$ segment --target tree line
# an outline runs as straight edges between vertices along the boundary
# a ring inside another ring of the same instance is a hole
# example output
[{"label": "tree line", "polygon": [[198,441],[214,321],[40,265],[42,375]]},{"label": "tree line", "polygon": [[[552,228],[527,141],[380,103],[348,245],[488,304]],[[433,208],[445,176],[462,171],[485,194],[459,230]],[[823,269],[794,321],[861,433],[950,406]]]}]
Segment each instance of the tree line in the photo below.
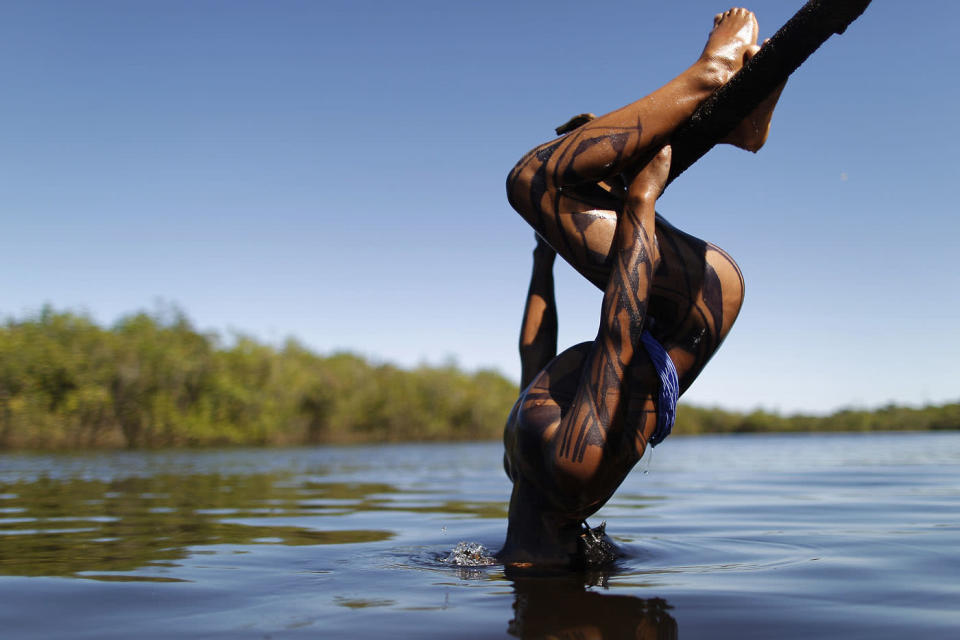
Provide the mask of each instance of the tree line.
[{"label": "tree line", "polygon": [[[46,308],[33,316],[5,321],[0,328],[0,449],[137,448],[229,445],[284,445],[330,443],[497,439],[518,392],[516,384],[495,371],[464,372],[453,364],[402,369],[390,364],[377,364],[352,353],[316,354],[292,338],[278,348],[241,335],[228,340],[215,333],[198,331],[181,311],[130,314],[110,327],[101,327],[85,315]],[[844,410],[829,416],[781,415],[763,411],[745,413],[680,404],[675,433],[895,429],[960,429],[960,403],[918,409],[889,406],[874,411]]]}]

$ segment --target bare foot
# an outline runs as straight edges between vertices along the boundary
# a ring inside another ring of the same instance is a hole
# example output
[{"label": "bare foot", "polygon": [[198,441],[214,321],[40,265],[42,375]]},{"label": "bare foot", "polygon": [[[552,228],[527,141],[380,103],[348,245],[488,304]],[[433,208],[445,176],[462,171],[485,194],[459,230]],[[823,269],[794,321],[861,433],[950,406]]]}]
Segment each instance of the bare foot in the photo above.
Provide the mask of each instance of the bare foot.
[{"label": "bare foot", "polygon": [[671,145],[666,145],[653,157],[631,182],[629,189],[631,196],[639,199],[648,201],[658,198],[665,187],[670,167],[672,155]]},{"label": "bare foot", "polygon": [[714,26],[699,60],[710,67],[712,71],[719,74],[720,84],[725,83],[733,74],[737,72],[755,51],[759,28],[754,13],[744,8],[733,8],[714,17]]},{"label": "bare foot", "polygon": [[[729,144],[755,153],[763,146],[768,136],[772,117],[774,109],[786,83],[785,80],[763,101],[732,131],[720,142]],[[754,45],[745,52],[745,62],[751,58],[761,48]]]}]

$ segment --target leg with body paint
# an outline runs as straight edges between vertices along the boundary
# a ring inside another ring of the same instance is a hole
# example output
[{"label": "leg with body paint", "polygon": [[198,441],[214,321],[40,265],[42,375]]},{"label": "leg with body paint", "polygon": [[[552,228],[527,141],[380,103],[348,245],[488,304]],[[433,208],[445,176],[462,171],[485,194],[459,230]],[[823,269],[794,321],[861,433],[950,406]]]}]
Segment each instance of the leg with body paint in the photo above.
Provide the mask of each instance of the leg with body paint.
[{"label": "leg with body paint", "polygon": [[[536,367],[549,360],[556,347],[556,322],[550,268],[554,259],[544,247],[537,248],[521,338],[524,391],[511,414],[505,431],[506,467],[514,483],[507,540],[500,557],[512,563],[566,564],[576,555],[581,519],[597,510],[610,496],[643,452],[656,423],[658,378],[645,352],[636,346],[644,328],[660,340],[677,366],[682,390],[689,386],[729,330],[742,302],[743,283],[736,265],[722,250],[674,228],[653,212],[653,203],[663,186],[669,164],[668,151],[644,165],[657,146],[716,86],[718,64],[723,82],[756,50],[756,23],[751,12],[735,9],[718,16],[703,55],[693,67],[650,97],[595,120],[584,118],[564,137],[532,150],[512,171],[507,185],[511,203],[558,252],[593,283],[606,289],[603,316],[597,340],[570,348],[535,375]],[[744,147],[757,141],[730,139]]]}]

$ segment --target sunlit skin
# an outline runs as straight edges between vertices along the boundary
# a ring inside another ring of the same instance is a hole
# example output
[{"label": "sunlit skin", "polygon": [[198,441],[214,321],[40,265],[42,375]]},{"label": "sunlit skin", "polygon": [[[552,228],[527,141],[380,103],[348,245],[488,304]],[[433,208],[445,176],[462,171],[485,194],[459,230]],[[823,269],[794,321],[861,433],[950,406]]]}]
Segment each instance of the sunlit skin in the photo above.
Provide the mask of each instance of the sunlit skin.
[{"label": "sunlit skin", "polygon": [[[582,520],[597,511],[610,497],[642,455],[656,426],[656,403],[659,381],[639,338],[642,330],[650,331],[665,348],[678,371],[681,393],[689,387],[728,333],[742,305],[744,289],[740,269],[723,250],[675,228],[654,212],[654,205],[665,184],[670,164],[670,135],[707,98],[757,52],[757,21],[747,9],[732,9],[717,16],[703,53],[691,67],[650,95],[601,117],[578,119],[567,133],[528,152],[510,173],[507,184],[509,202],[536,231],[537,244],[520,339],[523,390],[508,419],[504,435],[506,471],[513,482],[507,537],[499,558],[513,566],[567,565],[575,561]],[[557,314],[554,300],[552,266],[557,253],[604,292],[597,338],[556,354]],[[764,144],[780,87],[723,141],[755,152]]]}]

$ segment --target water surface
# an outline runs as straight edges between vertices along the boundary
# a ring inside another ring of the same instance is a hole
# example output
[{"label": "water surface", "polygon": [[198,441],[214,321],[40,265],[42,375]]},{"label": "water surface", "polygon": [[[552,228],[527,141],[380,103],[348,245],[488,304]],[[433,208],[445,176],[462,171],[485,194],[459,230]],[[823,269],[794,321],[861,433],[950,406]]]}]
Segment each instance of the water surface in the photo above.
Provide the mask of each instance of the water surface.
[{"label": "water surface", "polygon": [[0,454],[0,624],[17,638],[305,638],[326,637],[497,638],[502,637],[665,638],[960,637],[960,433],[861,434],[726,436],[670,439],[642,461],[612,501],[590,523],[606,519],[609,531],[629,555],[609,572],[533,578],[506,576],[502,566],[455,566],[443,561],[460,540],[497,548],[504,537],[508,483],[500,467],[501,450],[498,444],[431,445],[62,455]]}]

